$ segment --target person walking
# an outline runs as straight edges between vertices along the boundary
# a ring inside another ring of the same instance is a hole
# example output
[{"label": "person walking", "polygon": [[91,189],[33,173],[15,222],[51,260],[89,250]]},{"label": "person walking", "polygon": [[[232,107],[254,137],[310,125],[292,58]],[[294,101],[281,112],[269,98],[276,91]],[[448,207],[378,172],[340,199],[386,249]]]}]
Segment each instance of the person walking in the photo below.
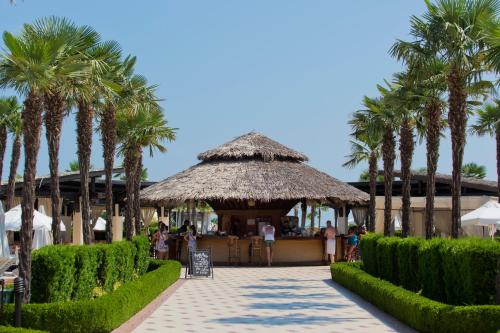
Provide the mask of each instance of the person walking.
[{"label": "person walking", "polygon": [[275,241],[275,236],[274,238],[275,232],[275,227],[269,223],[267,225],[263,226],[262,230],[264,235],[264,240],[266,245],[267,259],[269,268],[270,267],[272,263],[273,253],[273,249]]},{"label": "person walking", "polygon": [[336,243],[336,239],[335,241],[336,233],[335,229],[332,225],[331,221],[329,219],[327,222],[327,227],[324,235],[326,239],[326,252],[329,257],[331,263],[335,263]]},{"label": "person walking", "polygon": [[157,231],[153,236],[152,241],[154,245],[156,257],[158,259],[164,260],[167,259],[168,253],[168,227],[163,224],[164,223],[159,223],[159,227]]}]

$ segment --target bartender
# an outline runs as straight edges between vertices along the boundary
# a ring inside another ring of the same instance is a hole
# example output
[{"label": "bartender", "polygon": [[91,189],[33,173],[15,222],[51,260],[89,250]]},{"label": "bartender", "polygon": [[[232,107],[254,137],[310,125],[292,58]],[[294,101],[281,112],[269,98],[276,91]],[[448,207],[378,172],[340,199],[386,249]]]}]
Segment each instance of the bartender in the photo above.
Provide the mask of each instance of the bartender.
[{"label": "bartender", "polygon": [[239,219],[236,219],[231,222],[230,234],[234,236],[240,236],[240,223]]},{"label": "bartender", "polygon": [[290,221],[286,220],[282,223],[281,228],[281,235],[284,236],[285,236],[292,232],[292,229],[290,227],[289,222]]}]

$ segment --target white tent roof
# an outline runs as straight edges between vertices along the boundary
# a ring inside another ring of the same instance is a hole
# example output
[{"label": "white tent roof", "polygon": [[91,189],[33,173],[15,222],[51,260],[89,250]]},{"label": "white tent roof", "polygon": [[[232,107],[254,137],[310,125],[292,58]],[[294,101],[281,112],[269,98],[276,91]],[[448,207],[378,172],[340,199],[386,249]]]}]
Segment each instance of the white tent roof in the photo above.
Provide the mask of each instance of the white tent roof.
[{"label": "white tent roof", "polygon": [[500,229],[500,204],[493,201],[489,201],[477,209],[462,216],[461,219],[461,225],[466,226],[475,225],[480,226],[495,225]]},{"label": "white tent roof", "polygon": [[[18,205],[5,213],[5,231],[19,231],[21,227],[22,219],[22,212],[21,205]],[[51,231],[52,227],[52,218],[39,212],[36,210],[34,210],[33,228],[34,230],[45,229]],[[61,221],[60,226],[61,231],[65,231],[66,229],[63,223]]]},{"label": "white tent roof", "polygon": [[98,217],[96,224],[93,230],[96,231],[105,231],[106,229],[106,219],[105,221],[102,217]]}]

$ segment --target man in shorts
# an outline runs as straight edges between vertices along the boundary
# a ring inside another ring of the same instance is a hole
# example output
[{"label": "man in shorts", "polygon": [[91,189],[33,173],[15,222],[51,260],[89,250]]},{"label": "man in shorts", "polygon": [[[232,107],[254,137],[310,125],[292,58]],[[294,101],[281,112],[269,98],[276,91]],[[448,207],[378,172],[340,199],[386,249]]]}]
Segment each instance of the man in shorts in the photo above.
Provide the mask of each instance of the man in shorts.
[{"label": "man in shorts", "polygon": [[331,221],[327,221],[327,227],[324,235],[326,239],[326,252],[327,254],[330,258],[330,262],[333,263],[335,262],[336,242],[335,239],[336,233],[334,227],[332,227]]},{"label": "man in shorts", "polygon": [[273,253],[273,248],[275,240],[274,233],[275,235],[275,229],[273,225],[269,224],[268,224],[264,226],[263,225],[262,231],[264,235],[264,239],[266,246],[266,247],[268,266],[271,266]]}]

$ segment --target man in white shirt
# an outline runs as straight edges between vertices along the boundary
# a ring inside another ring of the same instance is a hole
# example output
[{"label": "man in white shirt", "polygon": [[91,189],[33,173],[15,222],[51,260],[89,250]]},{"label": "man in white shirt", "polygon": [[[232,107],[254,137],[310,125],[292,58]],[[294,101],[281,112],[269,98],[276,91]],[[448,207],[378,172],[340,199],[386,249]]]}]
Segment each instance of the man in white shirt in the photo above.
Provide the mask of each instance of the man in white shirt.
[{"label": "man in white shirt", "polygon": [[266,248],[267,256],[268,266],[271,266],[273,253],[273,248],[275,240],[274,236],[275,232],[275,229],[273,225],[269,224],[263,226],[262,231],[264,235],[264,240],[266,244]]},{"label": "man in white shirt", "polygon": [[333,263],[335,262],[335,252],[336,245],[335,238],[336,234],[335,230],[332,226],[331,221],[327,221],[327,227],[324,235],[326,239],[326,251],[328,256],[330,256],[330,262]]}]

